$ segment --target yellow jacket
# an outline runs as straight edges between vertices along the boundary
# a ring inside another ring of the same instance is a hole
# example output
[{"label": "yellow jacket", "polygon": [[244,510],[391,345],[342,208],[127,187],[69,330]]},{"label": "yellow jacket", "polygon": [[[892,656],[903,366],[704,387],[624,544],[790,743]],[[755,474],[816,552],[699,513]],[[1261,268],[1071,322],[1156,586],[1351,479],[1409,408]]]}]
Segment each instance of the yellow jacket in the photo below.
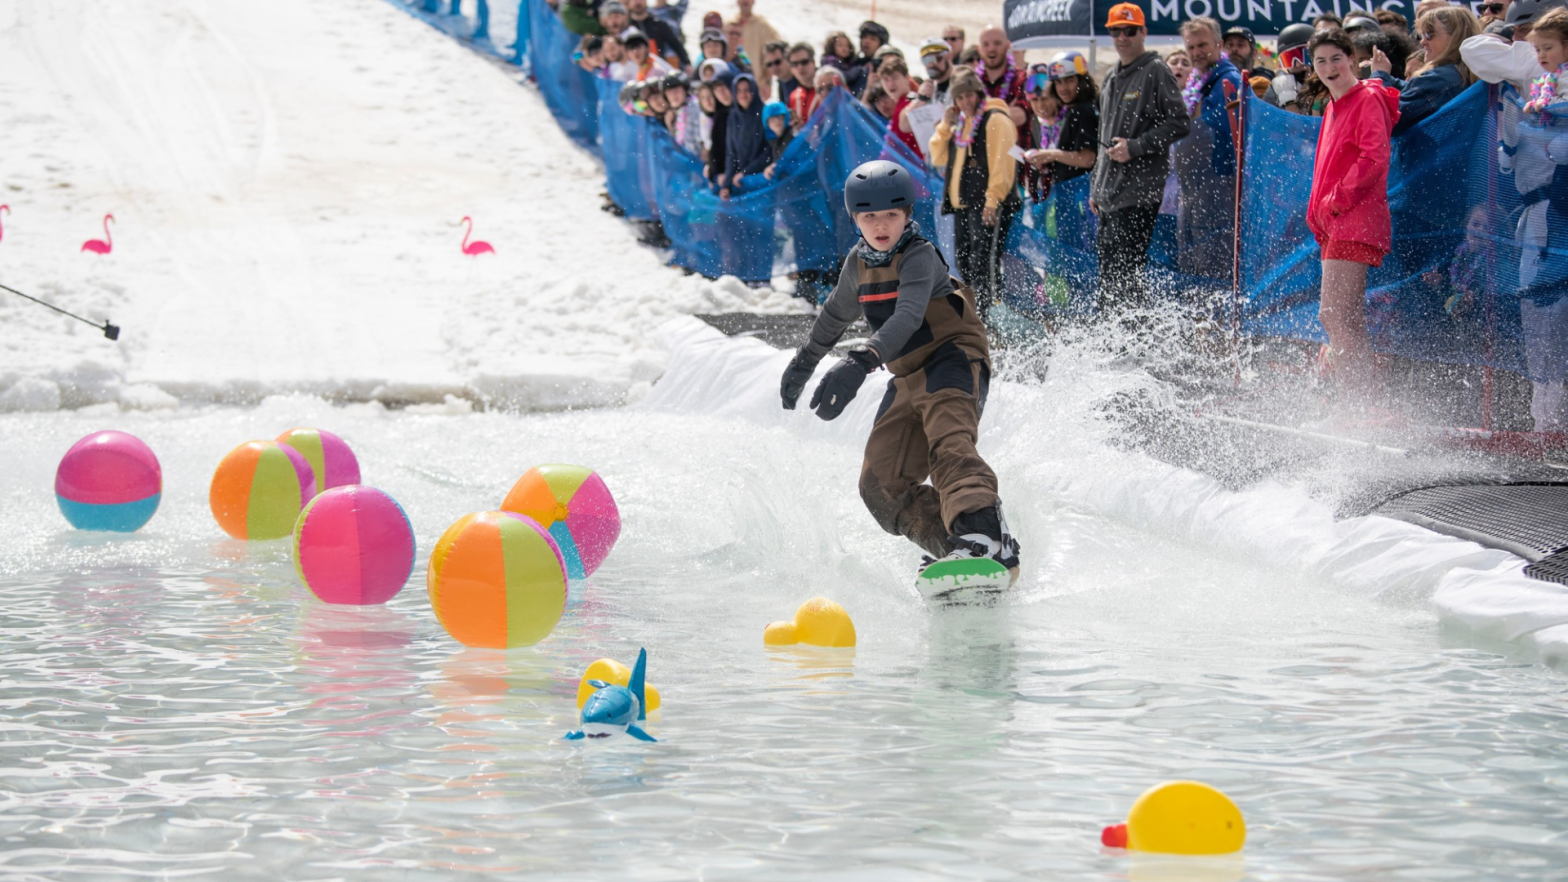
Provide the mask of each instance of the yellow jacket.
[{"label": "yellow jacket", "polygon": [[[983,114],[990,109],[999,110],[986,123],[985,138],[988,163],[988,173],[985,208],[995,208],[1005,199],[1015,183],[1016,162],[1008,153],[1016,145],[1017,131],[1005,102],[997,98],[988,98],[978,111]],[[944,118],[938,124],[930,142],[931,164],[939,168],[947,167],[949,150],[957,151],[952,164],[954,172],[947,184],[951,204],[958,208],[965,208],[959,197],[960,171],[967,160],[968,148],[955,145],[953,137],[953,129]],[[960,116],[960,125],[967,124]]]}]

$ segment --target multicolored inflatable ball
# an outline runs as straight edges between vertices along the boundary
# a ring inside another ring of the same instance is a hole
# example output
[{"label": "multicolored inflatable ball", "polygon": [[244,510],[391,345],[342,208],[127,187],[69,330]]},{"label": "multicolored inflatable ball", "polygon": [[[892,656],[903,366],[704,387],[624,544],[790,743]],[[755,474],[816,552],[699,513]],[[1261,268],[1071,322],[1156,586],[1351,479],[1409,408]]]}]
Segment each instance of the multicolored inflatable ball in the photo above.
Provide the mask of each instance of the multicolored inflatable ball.
[{"label": "multicolored inflatable ball", "polygon": [[315,475],[315,493],[320,493],[331,488],[359,484],[361,480],[359,465],[351,448],[338,436],[328,431],[310,428],[293,428],[281,434],[276,440],[299,451],[310,465]]},{"label": "multicolored inflatable ball", "polygon": [[518,480],[501,505],[502,510],[526,515],[548,530],[560,548],[570,578],[580,579],[592,574],[604,561],[619,536],[621,524],[618,508],[605,482],[592,470],[582,466],[563,464],[545,464],[531,469]]},{"label": "multicolored inflatable ball", "polygon": [[220,463],[210,484],[209,501],[212,512],[220,527],[232,537],[244,540],[266,540],[290,536],[301,509],[315,494],[315,477],[305,457],[292,447],[273,441],[250,441],[234,449]]},{"label": "multicolored inflatable ball", "polygon": [[400,591],[410,576],[415,559],[415,541],[411,525],[402,507],[387,494],[370,486],[354,485],[329,489],[312,498],[300,513],[293,531],[294,558],[299,575],[313,593],[325,603],[363,605],[386,603]]},{"label": "multicolored inflatable ball", "polygon": [[491,648],[529,647],[548,636],[562,617],[569,587],[561,552],[549,533],[531,518],[510,512],[492,511],[465,515],[446,530],[432,551],[427,572],[427,586],[434,613],[449,635],[467,646]]},{"label": "multicolored inflatable ball", "polygon": [[151,449],[139,439],[127,433],[111,430],[93,433],[76,442],[64,455],[57,469],[55,487],[58,505],[66,519],[78,530],[133,532],[147,523],[156,511],[161,497],[161,466]]}]

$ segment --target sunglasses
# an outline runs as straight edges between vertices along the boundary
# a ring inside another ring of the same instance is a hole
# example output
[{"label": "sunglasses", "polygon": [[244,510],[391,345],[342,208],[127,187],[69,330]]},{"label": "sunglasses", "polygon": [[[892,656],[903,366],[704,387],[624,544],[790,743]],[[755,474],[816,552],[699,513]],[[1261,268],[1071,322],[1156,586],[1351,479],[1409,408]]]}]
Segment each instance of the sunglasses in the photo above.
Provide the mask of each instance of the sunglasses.
[{"label": "sunglasses", "polygon": [[781,59],[774,60],[766,61],[765,66],[769,68],[781,67],[785,65],[785,62]]},{"label": "sunglasses", "polygon": [[1025,88],[1026,94],[1043,93],[1049,88],[1051,80],[1048,73],[1037,73],[1030,74],[1026,80]]},{"label": "sunglasses", "polygon": [[1506,4],[1498,3],[1490,3],[1486,4],[1480,4],[1477,8],[1481,14],[1501,14],[1504,10]]},{"label": "sunglasses", "polygon": [[963,41],[963,37],[942,37],[943,41],[951,45],[955,45]]},{"label": "sunglasses", "polygon": [[1136,27],[1113,27],[1108,29],[1108,33],[1114,38],[1123,37],[1129,37],[1137,35],[1141,29]]},{"label": "sunglasses", "polygon": [[1421,42],[1428,42],[1434,39],[1436,35],[1435,32],[1429,31],[1425,31],[1417,33],[1418,40]]},{"label": "sunglasses", "polygon": [[809,65],[812,63],[812,59],[808,58],[796,60],[791,59],[788,64],[792,67],[804,67]]}]

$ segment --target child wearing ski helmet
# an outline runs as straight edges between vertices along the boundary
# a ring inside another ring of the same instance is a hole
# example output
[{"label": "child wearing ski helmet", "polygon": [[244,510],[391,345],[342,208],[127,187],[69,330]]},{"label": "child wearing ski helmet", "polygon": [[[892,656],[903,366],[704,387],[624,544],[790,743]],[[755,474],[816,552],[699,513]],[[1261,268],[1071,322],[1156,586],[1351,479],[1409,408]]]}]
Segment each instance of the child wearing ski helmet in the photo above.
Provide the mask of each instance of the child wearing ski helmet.
[{"label": "child wearing ski helmet", "polygon": [[892,161],[878,160],[858,166],[846,181],[846,207],[862,235],[845,259],[837,283],[814,323],[808,342],[791,361],[780,382],[783,406],[792,410],[820,360],[831,351],[850,324],[863,314],[873,335],[827,371],[813,393],[809,404],[824,421],[838,417],[872,371],[884,366],[892,373],[867,442],[859,488],[867,508],[886,531],[905,536],[937,559],[991,557],[1017,578],[1019,549],[1002,519],[996,475],[976,451],[977,429],[991,374],[987,334],[975,307],[973,291],[950,277],[945,261],[910,218],[917,196],[910,172]]}]

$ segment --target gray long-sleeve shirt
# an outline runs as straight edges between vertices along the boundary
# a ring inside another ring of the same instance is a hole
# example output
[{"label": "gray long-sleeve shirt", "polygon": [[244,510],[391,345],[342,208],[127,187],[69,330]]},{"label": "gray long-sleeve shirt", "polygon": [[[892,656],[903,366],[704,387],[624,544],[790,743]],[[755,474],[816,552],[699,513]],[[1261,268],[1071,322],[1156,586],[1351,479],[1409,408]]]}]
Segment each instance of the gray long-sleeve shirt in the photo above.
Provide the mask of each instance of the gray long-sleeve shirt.
[{"label": "gray long-sleeve shirt", "polygon": [[[1169,174],[1169,146],[1189,134],[1190,118],[1174,76],[1152,50],[1129,64],[1119,63],[1108,76],[1101,93],[1100,148],[1091,183],[1091,196],[1102,213],[1137,206],[1159,206]],[[1131,160],[1123,164],[1106,157],[1105,146],[1119,136],[1127,139]]]},{"label": "gray long-sleeve shirt", "polygon": [[[897,358],[924,321],[927,308],[932,298],[948,296],[954,290],[946,264],[930,241],[921,240],[909,246],[900,258],[898,295],[893,315],[874,332],[868,343],[884,363]],[[859,299],[859,259],[853,250],[843,263],[837,284],[814,322],[805,353],[815,361],[820,361],[837,343],[848,326],[862,315]]]}]

